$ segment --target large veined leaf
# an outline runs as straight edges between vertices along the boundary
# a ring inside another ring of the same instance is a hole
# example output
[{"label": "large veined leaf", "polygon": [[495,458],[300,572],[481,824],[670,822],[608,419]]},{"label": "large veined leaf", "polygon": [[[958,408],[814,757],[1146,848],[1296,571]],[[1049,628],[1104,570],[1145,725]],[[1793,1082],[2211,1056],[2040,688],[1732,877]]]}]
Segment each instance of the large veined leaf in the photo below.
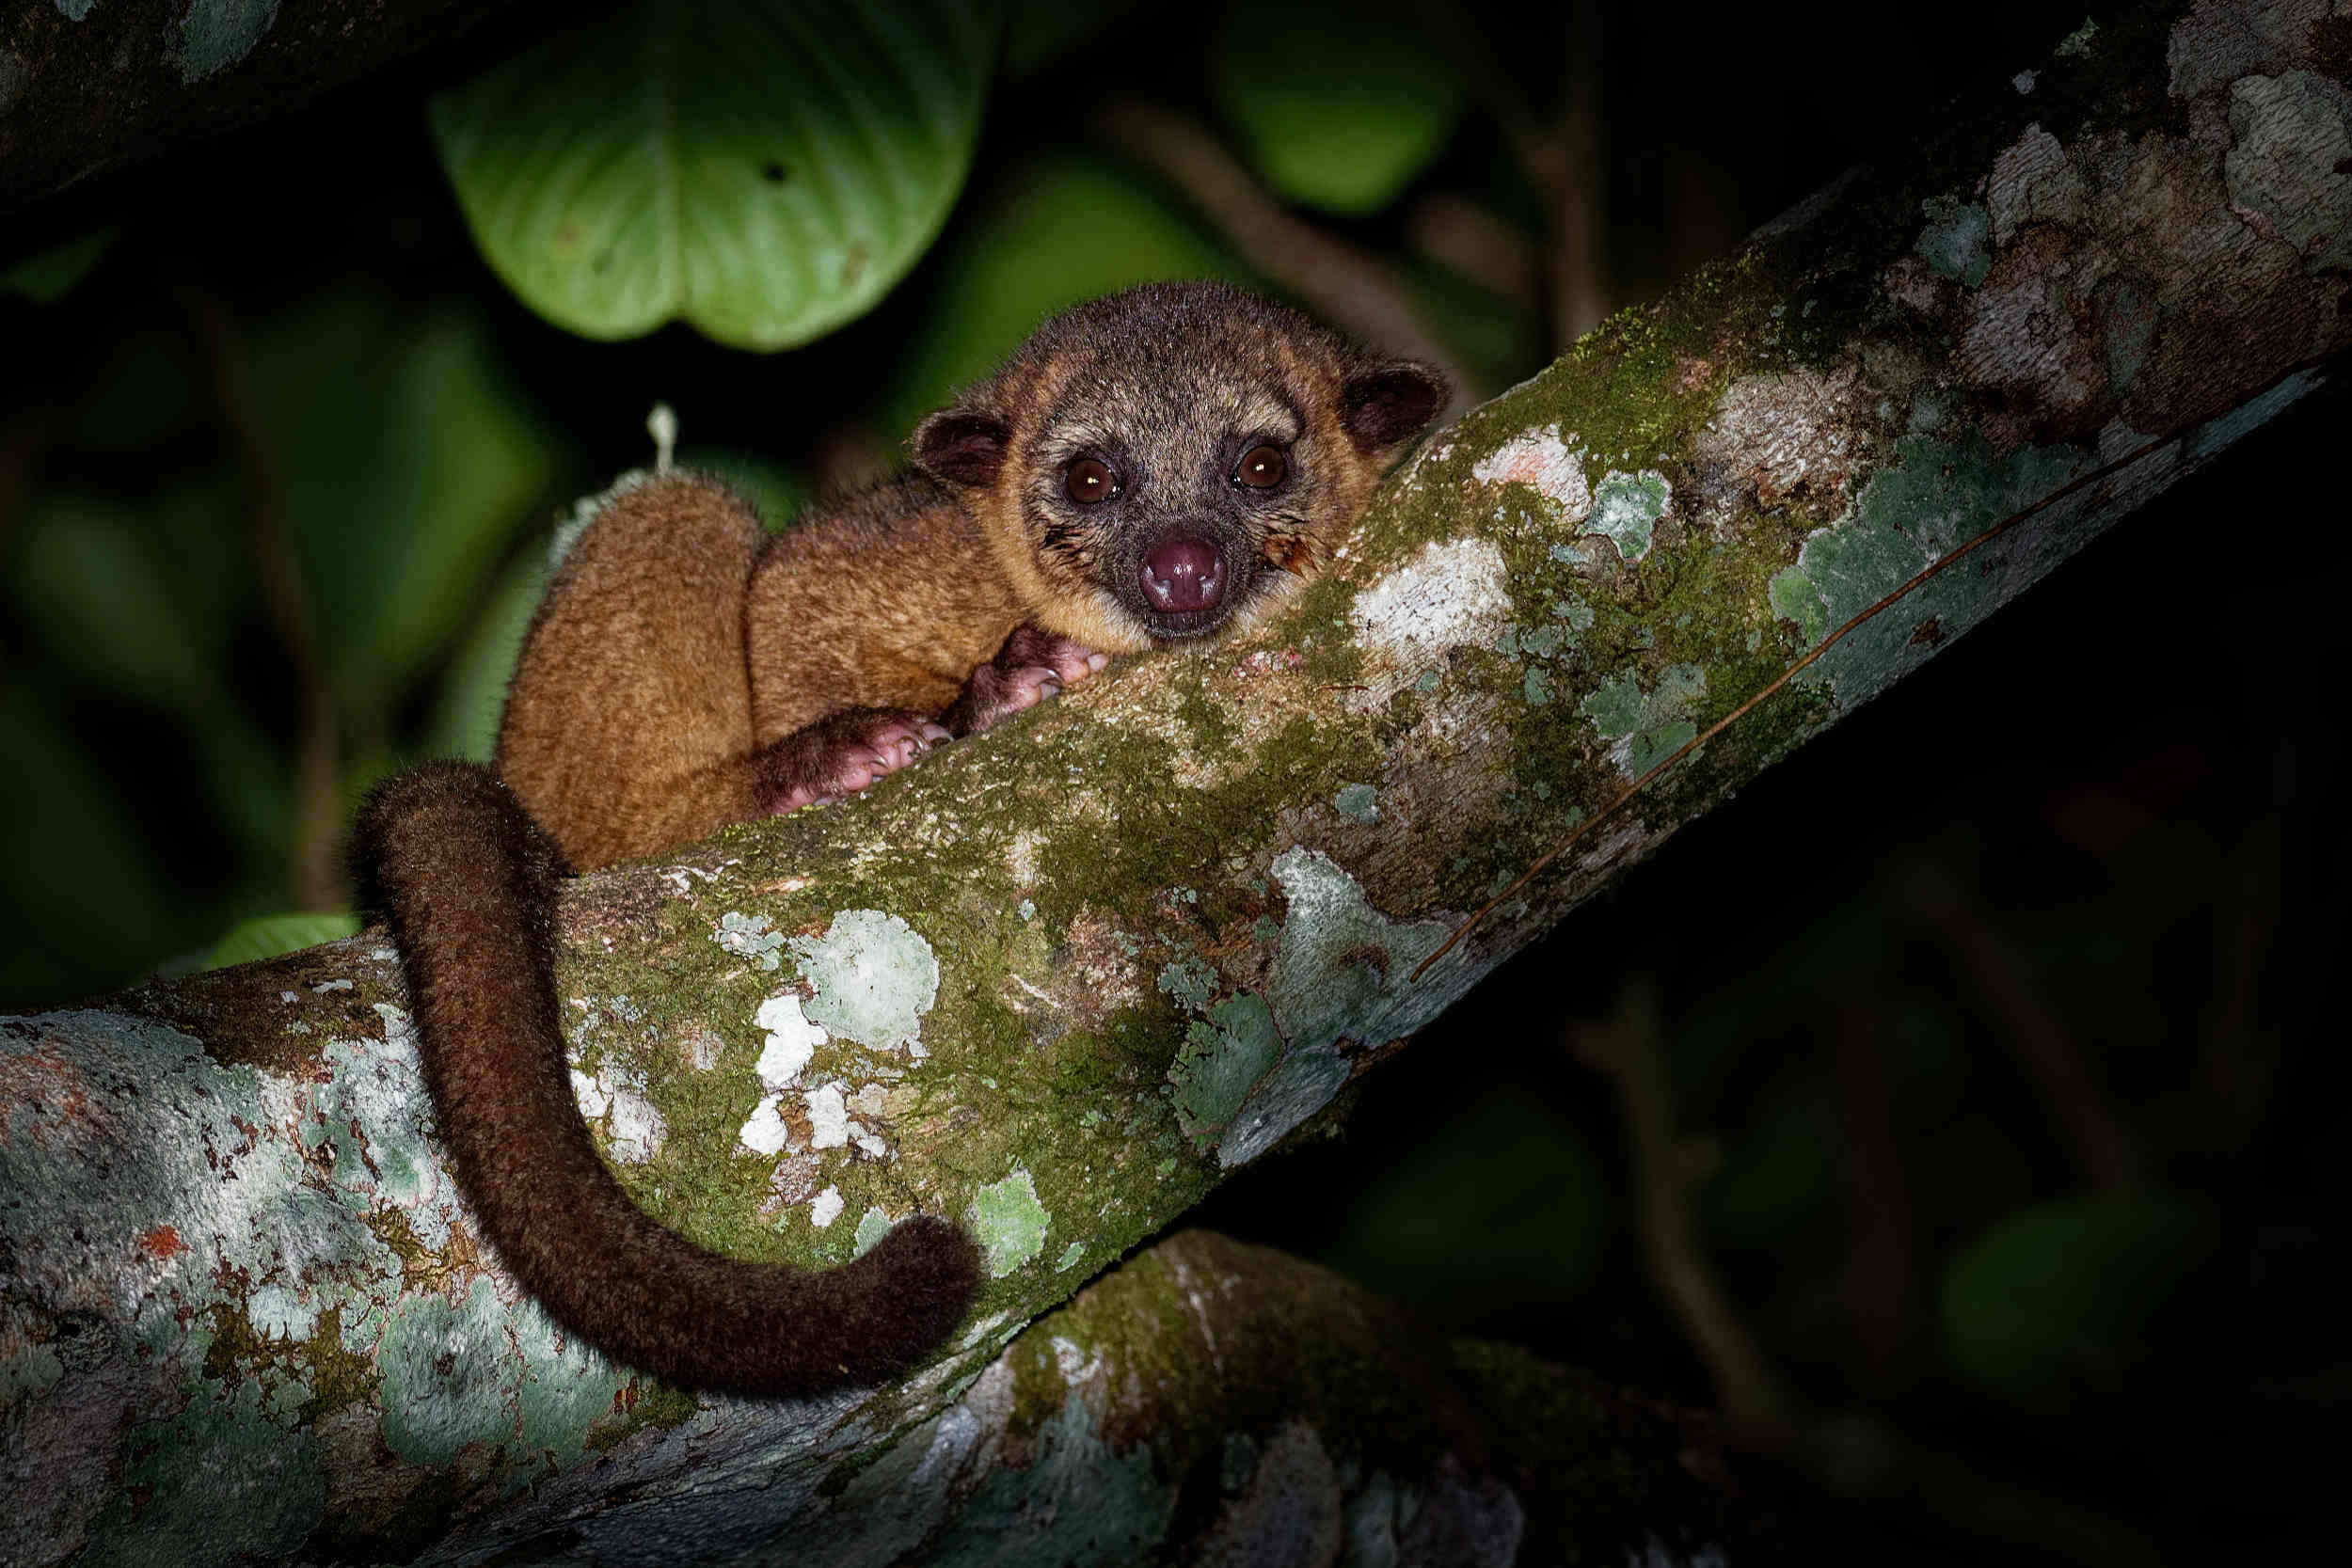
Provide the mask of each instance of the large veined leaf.
[{"label": "large veined leaf", "polygon": [[439,150],[477,243],[503,281],[546,320],[591,339],[628,339],[680,317],[723,344],[769,351],[805,342],[865,312],[902,276],[939,230],[970,165],[998,29],[995,7],[985,0],[636,0],[569,24],[433,101],[431,118]]},{"label": "large veined leaf", "polygon": [[1262,176],[1282,196],[1336,213],[1359,215],[1381,210],[1442,150],[1459,115],[1465,90],[1457,74],[1404,7],[1354,0],[1255,0],[1227,6],[1213,43],[1212,69],[1217,99]]}]

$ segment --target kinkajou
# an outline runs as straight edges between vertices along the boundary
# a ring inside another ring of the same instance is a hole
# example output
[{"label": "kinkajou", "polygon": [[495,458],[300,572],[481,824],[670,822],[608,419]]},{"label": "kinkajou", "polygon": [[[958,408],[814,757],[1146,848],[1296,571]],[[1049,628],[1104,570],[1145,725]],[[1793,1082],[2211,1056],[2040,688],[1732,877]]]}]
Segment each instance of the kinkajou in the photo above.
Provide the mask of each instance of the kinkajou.
[{"label": "kinkajou", "polygon": [[1106,657],[1200,642],[1248,626],[1324,565],[1388,465],[1446,402],[1443,379],[1427,366],[1366,355],[1292,310],[1225,285],[1149,284],[1082,305],[1048,322],[995,372],[914,432],[912,472],[769,536],[741,499],[711,479],[669,471],[612,496],[566,556],[529,632],[502,720],[495,766],[432,764],[389,781],[361,810],[355,850],[371,900],[388,913],[407,974],[430,1093],[460,1182],[503,1262],[562,1324],[617,1359],[680,1386],[795,1396],[879,1379],[914,1365],[957,1325],[980,1278],[975,1244],[948,1220],[917,1215],[848,1266],[813,1274],[726,1259],[693,1245],[641,1212],[601,1164],[572,1098],[552,972],[554,886],[563,876],[697,839],[725,825],[858,790],[946,740],[979,730],[1100,670]]}]

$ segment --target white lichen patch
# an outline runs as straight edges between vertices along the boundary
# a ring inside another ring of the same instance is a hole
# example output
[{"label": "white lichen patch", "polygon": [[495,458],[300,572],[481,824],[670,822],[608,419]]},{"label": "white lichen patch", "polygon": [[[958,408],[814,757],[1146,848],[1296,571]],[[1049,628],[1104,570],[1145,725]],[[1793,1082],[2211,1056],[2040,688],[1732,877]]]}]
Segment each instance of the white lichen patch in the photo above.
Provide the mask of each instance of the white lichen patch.
[{"label": "white lichen patch", "polygon": [[754,1022],[766,1033],[756,1069],[761,1084],[772,1093],[790,1087],[812,1058],[817,1048],[828,1042],[828,1034],[806,1019],[799,996],[782,992],[764,1001],[755,1015]]},{"label": "white lichen patch", "polygon": [[643,1080],[631,1072],[618,1075],[612,1087],[612,1110],[606,1151],[624,1164],[644,1164],[652,1160],[666,1140],[667,1126],[660,1111],[644,1091]]},{"label": "white lichen patch", "polygon": [[834,1083],[807,1092],[803,1099],[812,1128],[811,1147],[816,1149],[840,1148],[849,1144],[851,1134],[843,1091],[839,1085]]},{"label": "white lichen patch", "polygon": [[844,1199],[836,1186],[827,1185],[810,1204],[810,1223],[817,1228],[826,1228],[840,1215],[844,1208]]},{"label": "white lichen patch", "polygon": [[644,1164],[650,1161],[667,1139],[666,1121],[646,1094],[644,1076],[634,1071],[608,1067],[589,1075],[576,1068],[569,1072],[575,1101],[586,1121],[606,1123],[605,1151],[623,1164]]},{"label": "white lichen patch", "polygon": [[804,1008],[807,1018],[830,1033],[882,1051],[905,1045],[917,1059],[927,1054],[919,1039],[921,1018],[936,1002],[940,973],[931,946],[901,917],[870,909],[841,911],[822,938],[794,938],[789,943],[814,993]]},{"label": "white lichen patch", "polygon": [[1074,1340],[1057,1335],[1050,1338],[1049,1342],[1059,1374],[1066,1386],[1073,1386],[1096,1378],[1104,1369],[1104,1357],[1100,1346],[1083,1349]]},{"label": "white lichen patch", "polygon": [[1529,485],[1559,506],[1562,520],[1571,527],[1580,525],[1593,506],[1593,497],[1584,474],[1582,454],[1564,442],[1554,429],[1539,429],[1516,436],[1472,467],[1472,478],[1486,483],[1520,483]]},{"label": "white lichen patch", "polygon": [[2309,272],[2352,267],[2352,90],[2312,71],[2296,70],[2276,76],[2251,75],[2233,82],[2230,92],[2229,120],[2235,144],[2224,157],[2224,171],[2234,210],[2259,215],[2278,237],[2296,250]]},{"label": "white lichen patch", "polygon": [[718,863],[714,867],[681,865],[666,869],[660,874],[677,895],[683,896],[691,893],[694,880],[714,881],[723,870],[741,864],[739,858],[731,857]]},{"label": "white lichen patch", "polygon": [[1199,1069],[1231,1062],[1237,1107],[1216,1118],[1226,1123],[1215,1145],[1220,1164],[1231,1169],[1262,1154],[1329,1102],[1354,1073],[1352,1046],[1383,1044],[1422,1026],[1470,982],[1442,970],[1417,983],[1411,972],[1444,941],[1451,927],[1441,921],[1395,922],[1372,906],[1356,878],[1324,853],[1295,846],[1276,858],[1270,866],[1288,901],[1278,957],[1264,1001],[1248,995],[1220,1006],[1224,1028],[1202,1037],[1201,1044],[1218,1048],[1200,1057],[1192,1078],[1175,1085],[1181,1101],[1187,1094],[1206,1107],[1205,1092],[1216,1085]]},{"label": "white lichen patch", "polygon": [[1426,544],[1413,558],[1359,595],[1350,613],[1357,641],[1377,661],[1367,673],[1366,689],[1353,694],[1353,706],[1376,710],[1423,673],[1441,666],[1446,650],[1460,645],[1492,646],[1511,626],[1515,616],[1504,561],[1497,545],[1481,537]]},{"label": "white lichen patch", "polygon": [[603,1117],[610,1108],[610,1099],[604,1085],[594,1076],[574,1067],[568,1073],[575,1101],[583,1117],[592,1121]]},{"label": "white lichen patch", "polygon": [[781,1095],[769,1095],[761,1099],[739,1132],[739,1143],[743,1149],[763,1157],[774,1157],[785,1149],[789,1140],[790,1132],[781,1114]]},{"label": "white lichen patch", "polygon": [[1008,851],[1007,865],[1014,884],[1025,887],[1035,885],[1039,876],[1038,855],[1042,844],[1042,835],[1033,830],[1025,829],[1012,835]]},{"label": "white lichen patch", "polygon": [[315,1304],[305,1299],[307,1294],[279,1285],[265,1285],[253,1290],[246,1299],[246,1315],[257,1335],[293,1343],[309,1339],[315,1326],[318,1312]]},{"label": "white lichen patch", "polygon": [[977,1321],[970,1325],[958,1343],[959,1349],[969,1349],[978,1344],[1008,1321],[1008,1313],[999,1310]]},{"label": "white lichen patch", "polygon": [[1759,504],[1775,508],[1799,493],[1817,501],[1841,497],[1848,486],[1864,423],[1857,404],[1860,367],[1847,362],[1830,368],[1740,377],[1727,387],[1708,422],[1693,442],[1693,457],[1703,466],[1724,469],[1723,500],[1697,521],[1718,531],[1733,520],[1736,496],[1751,489]]},{"label": "white lichen patch", "polygon": [[1996,157],[1987,184],[1986,200],[1994,245],[2004,245],[2029,224],[2074,225],[2084,216],[2085,182],[2058,138],[2035,122]]},{"label": "white lichen patch", "polygon": [[1396,921],[1372,905],[1357,879],[1327,854],[1295,846],[1275,858],[1270,868],[1289,903],[1267,997],[1277,1027],[1293,1051],[1319,1049],[1344,1038],[1376,1046],[1417,1028],[1437,1011],[1409,975],[1444,941],[1452,927],[1444,921]]},{"label": "white lichen patch", "polygon": [[459,1200],[453,1183],[443,1174],[441,1149],[424,1123],[427,1114],[413,1022],[403,1008],[381,1003],[373,1007],[383,1023],[382,1039],[330,1039],[320,1057],[332,1075],[326,1083],[302,1086],[298,1136],[305,1145],[332,1144],[335,1185],[369,1209],[403,1208],[413,1234],[431,1247],[445,1244]]}]

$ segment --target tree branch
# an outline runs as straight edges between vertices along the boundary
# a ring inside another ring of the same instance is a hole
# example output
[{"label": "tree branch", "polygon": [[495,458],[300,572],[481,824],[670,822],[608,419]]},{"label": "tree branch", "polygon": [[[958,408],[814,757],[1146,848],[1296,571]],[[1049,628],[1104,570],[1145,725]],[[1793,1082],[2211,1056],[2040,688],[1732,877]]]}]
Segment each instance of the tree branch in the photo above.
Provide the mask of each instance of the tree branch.
[{"label": "tree branch", "polygon": [[189,5],[186,0],[107,0],[107,4],[23,4],[0,11],[0,214],[8,213],[97,173],[279,113],[447,39],[499,8],[453,0],[377,0],[358,8],[339,0],[278,0],[268,5]]},{"label": "tree branch", "polygon": [[1471,377],[1457,356],[1418,321],[1404,293],[1378,261],[1292,213],[1202,126],[1172,112],[1142,102],[1125,101],[1103,110],[1095,121],[1107,140],[1174,185],[1258,272],[1305,303],[1313,311],[1382,352],[1415,357],[1440,368],[1455,389],[1455,412],[1467,404]]},{"label": "tree branch", "polygon": [[[1147,1419],[1070,1400],[1094,1353],[1039,1315],[1245,1164],[1333,1117],[1340,1089],[1664,836],[1940,650],[2124,515],[2323,383],[2350,345],[2352,68],[2325,6],[2201,0],[2077,36],[2047,68],[1961,116],[1904,169],[1843,182],[1646,311],[1619,315],[1549,371],[1468,416],[1391,481],[1332,571],[1250,645],[1141,659],[838,806],[749,827],[568,891],[560,967],[587,1105],[626,1182],[672,1225],[743,1254],[828,1264],[916,1205],[964,1218],[989,1252],[991,1279],[966,1338],[907,1385],[803,1408],[683,1399],[564,1343],[478,1245],[431,1136],[395,964],[378,935],[127,995],[104,1009],[0,1022],[0,1230],[10,1560],[47,1564],[86,1547],[166,1541],[184,1559],[555,1553],[594,1536],[599,1552],[696,1560],[815,1541],[885,1541],[899,1559],[946,1544],[942,1433],[1002,1433],[967,1483],[1041,1517],[1168,1488],[1168,1425],[1229,1456],[1243,1491],[1275,1450],[1314,1466],[1270,1403],[1241,1415],[1169,1398],[1184,1358],[1153,1354],[1147,1298],[1105,1285]],[[1435,1423],[1466,1497],[1543,1502]],[[1275,1291],[1220,1330],[1217,1355],[1281,1326]],[[1331,1485],[1355,1507],[1395,1475],[1333,1460]],[[1569,1489],[1632,1459],[1606,1450],[1539,1484]],[[771,1038],[813,1048],[788,1083]]]}]

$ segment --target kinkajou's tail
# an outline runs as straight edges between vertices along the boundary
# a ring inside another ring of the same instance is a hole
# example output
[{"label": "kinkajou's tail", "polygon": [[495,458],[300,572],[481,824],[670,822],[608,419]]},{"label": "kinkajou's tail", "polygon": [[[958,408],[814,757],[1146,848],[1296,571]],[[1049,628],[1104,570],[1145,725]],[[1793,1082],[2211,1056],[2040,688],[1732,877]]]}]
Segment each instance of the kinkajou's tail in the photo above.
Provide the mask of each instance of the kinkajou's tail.
[{"label": "kinkajou's tail", "polygon": [[556,886],[566,871],[559,851],[492,770],[477,765],[443,762],[401,774],[374,790],[359,815],[355,853],[371,903],[388,913],[407,977],[428,1088],[460,1183],[503,1263],[561,1324],[620,1361],[684,1387],[790,1397],[877,1381],[913,1367],[958,1324],[980,1279],[972,1240],[948,1222],[920,1215],[900,1224],[858,1260],[818,1274],[726,1259],[689,1243],[639,1210],[600,1162],[573,1101],[552,970]]}]

